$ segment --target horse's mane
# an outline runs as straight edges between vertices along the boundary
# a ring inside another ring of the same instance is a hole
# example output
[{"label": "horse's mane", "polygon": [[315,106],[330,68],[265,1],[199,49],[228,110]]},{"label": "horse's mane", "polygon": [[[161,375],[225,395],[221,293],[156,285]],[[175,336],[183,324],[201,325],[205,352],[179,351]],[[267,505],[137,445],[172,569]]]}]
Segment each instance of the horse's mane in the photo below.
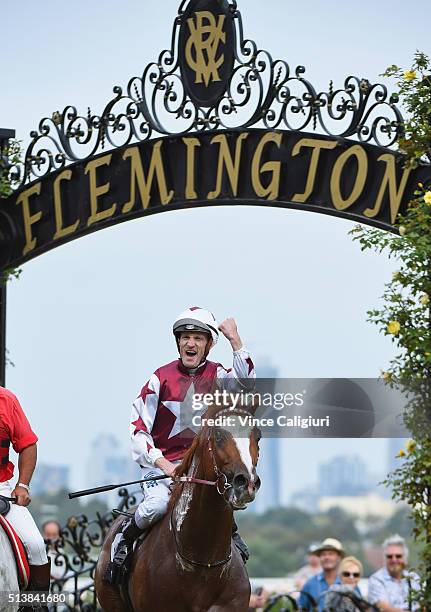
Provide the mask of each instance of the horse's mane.
[{"label": "horse's mane", "polygon": [[[203,429],[195,437],[191,445],[184,455],[182,461],[176,469],[175,474],[177,476],[184,476],[188,474],[190,468],[196,452],[199,447],[200,442],[202,435]],[[168,513],[172,510],[181,494],[183,487],[183,483],[176,483],[173,488],[168,505]],[[209,430],[206,427],[205,430]]]}]

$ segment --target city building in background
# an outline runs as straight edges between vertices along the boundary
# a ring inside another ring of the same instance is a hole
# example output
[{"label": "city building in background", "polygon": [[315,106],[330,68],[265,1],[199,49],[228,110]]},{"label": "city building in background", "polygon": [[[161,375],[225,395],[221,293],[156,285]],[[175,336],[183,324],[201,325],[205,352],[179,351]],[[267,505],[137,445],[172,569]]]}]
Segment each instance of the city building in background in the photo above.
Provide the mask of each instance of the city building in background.
[{"label": "city building in background", "polygon": [[265,513],[269,508],[281,507],[281,483],[280,456],[281,456],[280,443],[283,440],[279,438],[262,438],[259,444],[260,448],[260,457],[257,470],[262,483],[254,502],[249,507],[250,511],[257,513]]},{"label": "city building in background", "polygon": [[330,496],[359,496],[369,491],[371,487],[370,479],[366,465],[362,459],[356,454],[351,456],[337,456],[324,463],[321,463],[318,467],[319,497]]},{"label": "city building in background", "polygon": [[[281,443],[284,441],[280,438],[265,438],[262,431],[263,436],[259,444],[260,450],[258,466],[257,471],[261,480],[261,487],[254,502],[249,507],[249,511],[256,513],[263,513],[269,509],[281,506],[282,479],[281,460]],[[257,376],[261,379],[266,379],[265,384],[265,390],[269,392],[274,393],[279,370],[267,363],[262,358],[263,366],[258,361],[257,370]]]},{"label": "city building in background", "polygon": [[52,494],[56,493],[61,490],[69,490],[69,485],[70,467],[63,465],[54,465],[42,463],[38,463],[31,482],[31,489],[32,495],[38,495],[47,493]]},{"label": "city building in background", "polygon": [[[93,440],[87,461],[86,482],[86,487],[88,488],[112,484],[118,484],[139,479],[142,475],[139,466],[132,460],[131,456],[124,452],[124,447],[114,435],[102,433]],[[118,489],[104,494],[104,498],[109,506],[114,507],[118,505],[119,499]]]},{"label": "city building in background", "polygon": [[319,498],[317,489],[317,485],[312,485],[296,491],[291,495],[288,505],[289,506],[303,510],[307,512],[314,513],[318,512]]},{"label": "city building in background", "polygon": [[333,457],[317,466],[317,483],[306,487],[293,493],[289,505],[310,512],[324,512],[332,508],[338,507],[362,520],[369,516],[380,517],[388,520],[398,508],[391,498],[391,493],[382,483],[388,472],[399,466],[399,459],[395,458],[399,451],[404,446],[405,440],[395,439],[387,439],[387,450],[388,464],[382,467],[379,473],[370,474],[364,461],[357,455],[346,455]]},{"label": "city building in background", "polygon": [[340,508],[348,514],[364,520],[369,516],[379,517],[379,520],[391,518],[397,509],[397,505],[392,501],[384,498],[380,495],[371,492],[363,495],[351,496],[324,496],[319,499],[318,507],[318,511],[325,512],[333,508]]}]

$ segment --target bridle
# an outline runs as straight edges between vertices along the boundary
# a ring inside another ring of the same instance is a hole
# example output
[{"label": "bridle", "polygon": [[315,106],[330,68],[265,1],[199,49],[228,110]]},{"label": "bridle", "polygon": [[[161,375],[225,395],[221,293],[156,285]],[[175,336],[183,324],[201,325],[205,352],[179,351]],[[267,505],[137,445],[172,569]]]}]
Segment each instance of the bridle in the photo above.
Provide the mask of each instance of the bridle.
[{"label": "bridle", "polygon": [[[211,440],[211,430],[209,430],[207,439],[208,445],[208,449],[212,462],[216,480],[212,481],[187,476],[175,477],[174,482],[197,484],[201,484],[211,486],[215,486],[218,494],[222,496],[225,502],[228,503],[224,495],[226,491],[232,488],[225,473],[221,471],[217,464]],[[173,523],[173,509],[170,516],[170,524],[174,539],[177,554],[185,561],[193,566],[204,567],[209,569],[219,567],[225,565],[231,560],[232,554],[231,551],[226,559],[212,563],[203,563],[189,558],[180,551],[175,529]],[[217,413],[217,417],[233,413],[249,416],[247,411],[239,409],[223,409]]]},{"label": "bridle", "polygon": [[[223,496],[226,491],[233,487],[228,481],[226,474],[220,470],[217,464],[211,442],[211,431],[209,431],[207,439],[208,443],[208,450],[212,460],[214,472],[216,476],[216,480],[214,481],[199,479],[187,476],[178,477],[174,478],[174,482],[200,484],[216,487],[218,493]],[[233,413],[244,416],[250,416],[249,412],[245,410],[237,408],[233,409],[229,408],[225,408],[217,413],[217,417],[222,417]],[[220,483],[224,478],[224,482]],[[220,491],[220,486],[222,487]]]},{"label": "bridle", "polygon": [[216,478],[214,481],[196,478],[189,476],[183,476],[174,478],[174,482],[179,483],[201,484],[209,486],[215,486],[219,495],[224,496],[224,493],[233,486],[228,481],[227,475],[218,468],[213,449],[211,445],[211,435],[209,431],[208,438],[208,450],[212,459],[213,467]]}]

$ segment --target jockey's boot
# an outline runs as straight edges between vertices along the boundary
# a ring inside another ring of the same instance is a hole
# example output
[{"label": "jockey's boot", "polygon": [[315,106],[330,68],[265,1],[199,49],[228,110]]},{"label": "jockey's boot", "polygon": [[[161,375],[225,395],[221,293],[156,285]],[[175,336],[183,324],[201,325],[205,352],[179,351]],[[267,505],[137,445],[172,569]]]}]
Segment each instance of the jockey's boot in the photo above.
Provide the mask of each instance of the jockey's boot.
[{"label": "jockey's boot", "polygon": [[120,538],[117,545],[112,561],[108,565],[104,578],[105,582],[114,586],[120,584],[124,570],[127,566],[127,562],[133,549],[133,545],[138,536],[142,534],[143,532],[136,523],[134,516],[123,523],[123,528],[120,534]]},{"label": "jockey's boot", "polygon": [[239,551],[244,564],[246,563],[250,556],[249,550],[246,544],[240,535],[238,531],[238,526],[233,518],[232,531],[232,538],[234,543],[236,547]]},{"label": "jockey's boot", "polygon": [[[46,594],[50,592],[50,577],[51,559],[49,558],[46,564],[38,566],[30,565],[30,577],[29,584],[26,591],[37,591]],[[40,612],[44,611],[48,612],[48,607],[42,603],[36,604],[28,608],[28,612],[36,611]]]}]

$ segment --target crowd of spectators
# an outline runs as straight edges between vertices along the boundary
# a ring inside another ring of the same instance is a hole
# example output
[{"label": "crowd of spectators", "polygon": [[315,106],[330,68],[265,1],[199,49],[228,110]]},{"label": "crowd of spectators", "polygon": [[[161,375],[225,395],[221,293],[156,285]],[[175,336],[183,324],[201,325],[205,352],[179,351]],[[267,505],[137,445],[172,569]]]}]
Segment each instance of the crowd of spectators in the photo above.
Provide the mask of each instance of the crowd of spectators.
[{"label": "crowd of spectators", "polygon": [[[363,577],[363,567],[361,561],[351,555],[347,555],[340,541],[334,538],[327,538],[320,544],[313,544],[308,548],[306,564],[297,571],[294,577],[294,592],[288,595],[293,607],[277,607],[278,596],[272,596],[269,590],[263,586],[259,586],[252,592],[250,600],[250,611],[263,610],[268,612],[280,610],[297,609],[303,612],[398,612],[420,610],[412,600],[412,593],[419,588],[419,577],[408,569],[408,549],[403,538],[396,535],[385,540],[382,547],[383,551],[384,565],[369,577],[367,593],[361,592],[360,582]],[[57,521],[51,520],[43,523],[42,530],[48,554],[51,558],[51,579],[64,577],[64,563],[59,558],[56,545],[59,541],[61,528]]]},{"label": "crowd of spectators", "polygon": [[[313,545],[308,549],[307,564],[298,570],[294,578],[296,592],[291,594],[296,599],[291,609],[298,609],[304,612],[402,612],[408,610],[419,610],[412,597],[413,593],[419,589],[419,577],[408,569],[408,549],[403,538],[395,534],[383,542],[384,566],[369,577],[367,593],[362,592],[359,584],[363,576],[363,567],[361,561],[351,555],[347,555],[340,541],[334,538],[327,538],[319,545]],[[250,602],[250,610],[277,610],[276,605],[270,603],[275,600],[263,586],[252,594]]]}]

